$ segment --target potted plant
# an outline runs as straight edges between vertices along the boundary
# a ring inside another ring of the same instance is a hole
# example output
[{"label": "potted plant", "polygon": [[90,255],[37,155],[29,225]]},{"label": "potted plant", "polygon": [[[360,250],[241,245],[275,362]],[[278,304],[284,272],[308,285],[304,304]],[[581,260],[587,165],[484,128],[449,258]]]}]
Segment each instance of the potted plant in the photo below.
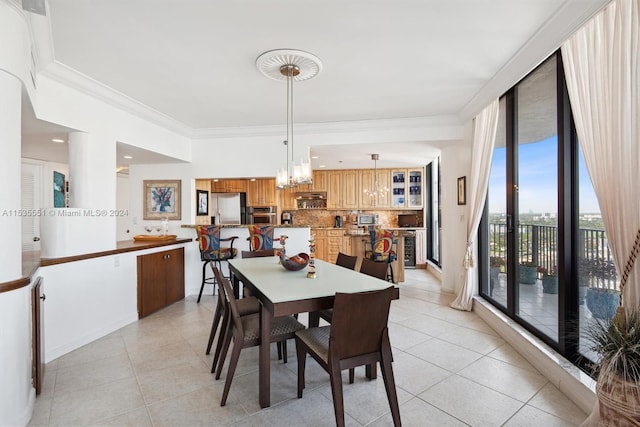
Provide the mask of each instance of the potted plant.
[{"label": "potted plant", "polygon": [[550,269],[542,266],[538,266],[537,272],[541,274],[541,278],[543,289],[543,293],[554,294],[558,294],[558,286],[557,267],[555,266]]},{"label": "potted plant", "polygon": [[593,316],[598,319],[609,319],[614,315],[619,304],[620,295],[618,290],[614,288],[617,276],[616,274],[615,265],[612,260],[606,260],[602,258],[590,259],[590,269],[591,279],[587,290],[586,301],[587,307]]},{"label": "potted plant", "polygon": [[524,284],[531,285],[535,285],[537,281],[537,266],[535,263],[528,261],[522,261],[519,266],[519,283]]},{"label": "potted plant", "polygon": [[640,363],[640,306],[626,314],[620,310],[613,319],[601,320],[592,319],[586,330],[586,337],[591,344],[591,349],[600,355],[600,362],[594,367],[597,378],[596,391],[598,396],[600,421],[598,425],[607,426],[632,426],[640,425]]}]

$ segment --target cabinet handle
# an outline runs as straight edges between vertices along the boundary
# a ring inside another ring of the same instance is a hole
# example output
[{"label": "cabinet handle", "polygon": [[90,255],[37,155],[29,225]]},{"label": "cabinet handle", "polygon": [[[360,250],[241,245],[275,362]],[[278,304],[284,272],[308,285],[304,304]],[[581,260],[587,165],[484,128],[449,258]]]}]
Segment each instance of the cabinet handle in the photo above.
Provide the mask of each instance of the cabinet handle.
[{"label": "cabinet handle", "polygon": [[42,296],[40,296],[40,299],[44,301],[45,299],[46,301],[46,294],[42,294]]}]

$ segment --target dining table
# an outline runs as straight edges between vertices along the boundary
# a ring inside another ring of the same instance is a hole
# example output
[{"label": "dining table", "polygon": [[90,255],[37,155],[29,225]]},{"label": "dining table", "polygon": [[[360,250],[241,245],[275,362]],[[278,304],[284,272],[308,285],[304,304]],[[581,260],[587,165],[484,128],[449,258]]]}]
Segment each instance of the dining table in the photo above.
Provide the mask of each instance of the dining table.
[{"label": "dining table", "polygon": [[[317,311],[332,308],[336,292],[353,293],[382,290],[394,286],[394,299],[399,299],[399,289],[389,282],[320,260],[315,260],[315,278],[307,278],[308,267],[298,271],[288,271],[280,264],[279,257],[273,257],[234,259],[229,260],[229,268],[235,295],[239,297],[241,285],[245,287],[260,301],[260,337],[270,336],[272,318],[300,313]],[[259,349],[259,402],[262,409],[270,406],[270,339],[261,339]]]}]

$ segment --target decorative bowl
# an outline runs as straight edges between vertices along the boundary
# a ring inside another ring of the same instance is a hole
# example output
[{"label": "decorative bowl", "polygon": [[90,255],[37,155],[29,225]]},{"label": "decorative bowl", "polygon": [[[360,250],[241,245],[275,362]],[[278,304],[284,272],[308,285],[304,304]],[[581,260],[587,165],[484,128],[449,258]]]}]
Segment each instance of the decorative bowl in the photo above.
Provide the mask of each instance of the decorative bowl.
[{"label": "decorative bowl", "polygon": [[309,259],[309,255],[305,253],[300,253],[291,257],[286,257],[288,256],[280,254],[280,262],[285,269],[291,271],[297,271],[302,269],[308,265]]}]

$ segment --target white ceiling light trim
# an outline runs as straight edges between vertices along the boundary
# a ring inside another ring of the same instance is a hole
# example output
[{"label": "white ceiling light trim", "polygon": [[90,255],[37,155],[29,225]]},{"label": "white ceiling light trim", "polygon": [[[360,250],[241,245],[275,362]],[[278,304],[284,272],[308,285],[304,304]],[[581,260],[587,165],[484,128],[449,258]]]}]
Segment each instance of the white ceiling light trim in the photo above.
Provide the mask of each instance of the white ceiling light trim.
[{"label": "white ceiling light trim", "polygon": [[323,67],[320,59],[311,53],[300,50],[290,49],[276,49],[261,54],[256,60],[256,66],[261,73],[267,77],[276,80],[286,80],[286,75],[282,74],[281,67],[285,65],[294,65],[299,69],[299,73],[292,78],[296,81],[303,81],[314,77],[320,73]]}]

